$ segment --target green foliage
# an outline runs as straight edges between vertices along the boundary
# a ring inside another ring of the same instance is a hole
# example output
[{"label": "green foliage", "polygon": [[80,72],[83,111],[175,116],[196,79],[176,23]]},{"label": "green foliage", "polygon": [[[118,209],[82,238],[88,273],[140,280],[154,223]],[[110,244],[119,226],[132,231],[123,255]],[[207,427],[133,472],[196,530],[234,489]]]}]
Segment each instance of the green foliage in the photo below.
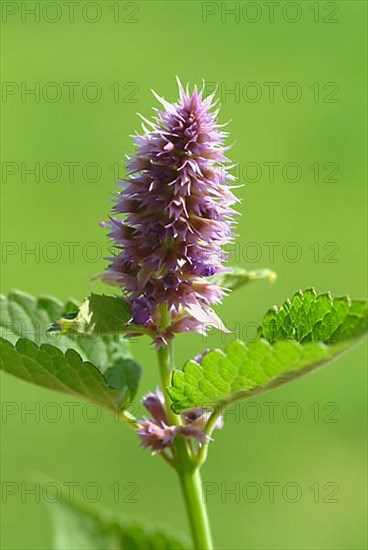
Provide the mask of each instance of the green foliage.
[{"label": "green foliage", "polygon": [[274,282],[277,276],[276,273],[268,269],[264,269],[252,270],[249,271],[243,268],[232,267],[226,272],[220,274],[216,276],[216,283],[222,287],[231,290],[235,290],[249,283],[257,281],[266,279],[270,282]]},{"label": "green foliage", "polygon": [[61,317],[53,328],[61,330],[61,332],[66,334],[75,332],[86,335],[97,334],[96,335],[126,333],[128,330],[126,325],[132,316],[127,303],[122,297],[92,294],[84,300],[84,301],[72,317]]},{"label": "green foliage", "polygon": [[120,336],[105,335],[92,337],[78,334],[52,335],[48,332],[48,328],[53,320],[78,309],[78,304],[72,301],[64,304],[51,297],[42,297],[38,299],[15,290],[7,296],[1,296],[0,334],[1,358],[0,369],[17,377],[44,387],[85,398],[110,409],[127,406],[136,393],[141,370],[138,364],[130,357],[127,345]]},{"label": "green foliage", "polygon": [[132,401],[137,392],[141,373],[141,369],[134,359],[125,358],[118,358],[113,366],[109,367],[104,373],[104,377],[110,386],[122,389],[127,388],[130,399]]},{"label": "green foliage", "polygon": [[190,407],[210,407],[225,406],[239,399],[244,399],[268,390],[309,372],[327,362],[349,347],[366,332],[367,318],[367,306],[362,302],[351,302],[348,297],[332,300],[329,294],[317,295],[314,290],[297,293],[279,309],[275,308],[269,311],[264,318],[260,333],[262,337],[257,342],[246,344],[234,341],[227,346],[224,352],[220,350],[212,350],[203,357],[200,364],[190,361],[185,365],[183,371],[174,371],[171,386],[168,390],[173,403],[173,410],[178,413]]},{"label": "green foliage", "polygon": [[56,502],[47,504],[52,514],[54,528],[54,550],[63,550],[67,549],[80,550],[99,550],[103,549],[126,550],[183,550],[191,547],[189,542],[182,535],[178,535],[165,527],[153,525],[139,519],[117,516],[98,509],[94,506],[87,507],[84,503],[74,500],[72,503],[63,498]]},{"label": "green foliage", "polygon": [[279,340],[294,340],[300,342],[323,342],[329,344],[356,338],[366,331],[367,321],[367,303],[363,301],[352,301],[346,296],[333,299],[329,293],[318,294],[312,289],[297,292],[279,308],[275,307],[269,310],[262,321],[262,336],[272,343]]},{"label": "green foliage", "polygon": [[89,361],[97,366],[103,372],[118,360],[130,357],[129,348],[122,336],[114,335],[102,335],[98,336],[78,334],[75,330],[66,334],[58,332],[52,333],[48,330],[55,320],[78,311],[80,304],[72,299],[64,303],[53,297],[46,296],[35,298],[25,293],[18,291],[12,291],[6,296],[0,295],[0,336],[12,343],[23,337],[34,342],[38,345],[45,343],[53,345],[64,352],[68,349],[74,349],[85,361]]},{"label": "green foliage", "polygon": [[126,400],[126,391],[110,388],[102,374],[90,363],[84,362],[75,350],[67,350],[65,354],[55,347],[48,344],[43,344],[39,347],[31,341],[26,339],[19,339],[14,345],[0,337],[0,349],[1,353],[0,364],[0,369],[26,381],[54,390],[85,398],[113,410],[120,406]]}]

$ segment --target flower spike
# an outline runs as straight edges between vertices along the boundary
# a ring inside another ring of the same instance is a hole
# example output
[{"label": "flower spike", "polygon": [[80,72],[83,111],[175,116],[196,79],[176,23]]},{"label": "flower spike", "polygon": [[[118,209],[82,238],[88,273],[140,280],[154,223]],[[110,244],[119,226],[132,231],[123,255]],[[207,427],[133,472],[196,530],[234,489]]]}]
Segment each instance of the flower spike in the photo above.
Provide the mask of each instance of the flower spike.
[{"label": "flower spike", "polygon": [[234,211],[231,206],[237,202],[229,184],[235,179],[229,173],[229,162],[223,142],[227,134],[221,130],[213,110],[214,94],[203,98],[204,87],[199,91],[195,88],[191,95],[178,80],[180,101],[172,104],[153,92],[162,106],[151,123],[141,116],[144,123],[143,134],[133,136],[137,151],[127,162],[128,176],[122,183],[123,189],[117,196],[109,226],[109,236],[115,243],[116,253],[102,278],[107,282],[122,287],[130,301],[135,324],[158,326],[159,322],[159,306],[165,303],[170,313],[170,325],[167,329],[167,339],[176,332],[193,331],[203,332],[205,323],[216,324],[217,318],[210,306],[220,301],[225,292],[210,277],[224,270],[223,263],[225,256],[222,247],[231,241]]}]

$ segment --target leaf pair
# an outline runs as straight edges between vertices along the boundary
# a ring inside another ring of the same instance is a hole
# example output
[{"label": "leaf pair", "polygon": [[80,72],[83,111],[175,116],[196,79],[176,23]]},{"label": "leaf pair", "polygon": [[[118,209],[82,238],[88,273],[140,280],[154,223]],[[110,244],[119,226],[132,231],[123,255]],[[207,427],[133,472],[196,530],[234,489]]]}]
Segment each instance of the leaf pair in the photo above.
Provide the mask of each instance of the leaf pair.
[{"label": "leaf pair", "polygon": [[[131,313],[127,303],[122,297],[91,294],[81,305],[71,300],[64,304],[51,297],[42,297],[38,299],[19,291],[15,291],[0,297],[0,345],[1,355],[0,368],[17,377],[50,389],[85,398],[109,409],[123,409],[131,402],[137,391],[141,370],[137,363],[130,356],[127,343],[123,339],[122,335],[137,331],[143,333],[145,328],[131,325]],[[251,271],[233,269],[221,277],[218,283],[229,288],[236,288],[251,281],[270,277],[271,272],[267,270]]]},{"label": "leaf pair", "polygon": [[[64,306],[52,298],[35,299],[18,291],[2,297],[1,330],[6,339],[0,338],[2,356],[0,368],[22,379],[50,388],[86,398],[110,409],[125,408],[136,394],[141,369],[130,357],[126,345],[121,336],[110,334],[118,330],[123,332],[131,313],[121,298],[93,295],[84,302],[76,315],[63,317],[63,312],[78,308],[77,304],[70,302]],[[329,294],[317,294],[312,288],[303,292],[299,291],[279,308],[270,308],[263,320],[258,341],[249,344],[233,341],[224,350],[214,350],[205,354],[200,363],[189,361],[182,371],[174,370],[171,387],[167,390],[173,402],[172,408],[177,413],[192,407],[225,407],[235,401],[266,391],[306,373],[329,361],[349,347],[367,331],[367,303],[360,301],[352,301],[347,297],[332,299]],[[46,328],[56,318],[60,318],[59,325],[63,334],[50,345]],[[249,281],[249,272],[240,273],[233,271],[239,286],[238,275],[244,283]],[[25,333],[28,339],[20,338]]]}]

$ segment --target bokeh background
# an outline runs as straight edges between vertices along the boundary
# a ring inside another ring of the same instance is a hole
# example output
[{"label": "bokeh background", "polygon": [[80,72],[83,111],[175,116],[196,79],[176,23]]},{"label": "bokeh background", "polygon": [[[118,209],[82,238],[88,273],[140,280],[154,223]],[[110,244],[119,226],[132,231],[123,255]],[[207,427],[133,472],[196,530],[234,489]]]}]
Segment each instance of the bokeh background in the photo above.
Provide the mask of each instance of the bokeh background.
[{"label": "bokeh background", "polygon": [[[232,118],[229,142],[235,142],[230,157],[239,167],[241,188],[236,191],[241,200],[235,263],[250,269],[268,266],[279,274],[275,284],[260,282],[233,293],[221,307],[221,315],[230,327],[240,326],[244,338],[252,338],[257,324],[268,307],[280,303],[298,289],[314,285],[320,291],[331,290],[334,295],[350,293],[354,298],[365,298],[366,73],[365,69],[366,3],[361,1],[325,2],[278,2],[272,17],[266,2],[234,2],[160,1],[76,3],[73,17],[63,2],[39,2],[40,18],[27,14],[35,2],[3,2],[2,196],[2,293],[16,287],[35,295],[45,294],[82,299],[91,289],[91,278],[104,269],[109,244],[99,222],[108,216],[117,173],[124,176],[123,157],[133,149],[130,135],[140,128],[137,112],[149,117],[157,103],[149,90],[153,88],[170,101],[177,97],[175,75],[192,84],[219,83],[222,123]],[[321,371],[252,401],[227,416],[226,429],[217,433],[202,475],[213,494],[207,496],[216,546],[220,549],[362,549],[367,547],[365,497],[366,375],[364,344]],[[5,549],[51,548],[52,533],[44,500],[23,494],[25,487],[33,488],[32,471],[43,472],[62,482],[99,483],[102,494],[99,504],[109,509],[174,525],[185,532],[187,525],[175,475],[158,459],[139,449],[136,437],[105,412],[96,423],[86,420],[81,402],[71,423],[65,403],[73,400],[1,375],[3,403],[14,402],[23,410],[39,407],[40,419],[19,412],[7,418],[1,426],[2,482],[27,483],[2,504],[1,546]],[[145,367],[139,395],[157,384],[156,360],[147,340],[132,344],[133,352]],[[217,333],[205,340],[196,335],[177,338],[176,353],[178,365],[206,347],[225,344]],[[64,413],[57,422],[48,421],[48,403],[57,403]],[[115,502],[111,485],[120,482],[120,502]],[[129,502],[130,483],[136,484],[135,502]],[[276,403],[274,421],[269,416],[270,401]],[[275,483],[274,503],[269,497],[269,483]],[[27,173],[38,162],[40,177]],[[269,177],[269,163],[275,163],[274,179]],[[95,282],[94,291],[110,290]],[[67,243],[76,243],[73,258]],[[272,258],[269,242],[277,243]],[[67,172],[75,162],[74,178]],[[36,95],[24,93],[34,87]]]}]

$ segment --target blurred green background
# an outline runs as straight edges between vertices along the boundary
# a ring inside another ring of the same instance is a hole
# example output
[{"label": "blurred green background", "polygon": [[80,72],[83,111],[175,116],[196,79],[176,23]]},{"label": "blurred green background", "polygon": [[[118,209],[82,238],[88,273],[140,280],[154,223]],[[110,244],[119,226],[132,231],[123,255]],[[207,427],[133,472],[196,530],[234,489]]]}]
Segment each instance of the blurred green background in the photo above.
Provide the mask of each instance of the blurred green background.
[{"label": "blurred green background", "polygon": [[[140,128],[137,112],[149,117],[157,104],[150,92],[151,87],[170,101],[177,98],[175,75],[192,84],[219,83],[222,123],[231,118],[229,142],[235,142],[229,157],[240,166],[240,209],[238,247],[233,263],[249,268],[270,267],[279,274],[274,286],[262,281],[229,296],[220,313],[231,328],[238,324],[247,337],[270,305],[280,303],[298,289],[314,285],[318,290],[364,298],[366,274],[365,186],[366,176],[366,74],[365,70],[366,2],[277,2],[272,22],[267,3],[174,1],[106,2],[77,2],[73,18],[63,2],[39,2],[39,22],[24,10],[34,8],[34,2],[3,2],[2,197],[2,292],[16,287],[35,295],[53,294],[61,299],[83,297],[90,291],[90,278],[104,269],[109,244],[98,222],[107,218],[115,185],[114,168],[132,148],[131,134]],[[227,417],[226,429],[217,433],[202,477],[215,494],[207,496],[216,547],[220,549],[362,549],[367,547],[365,498],[366,374],[363,344],[318,373],[258,398]],[[76,405],[75,422],[70,421],[64,403],[72,400],[2,375],[2,400],[19,404],[19,411],[39,407],[40,419],[15,413],[1,423],[2,481],[34,486],[29,473],[41,470],[62,482],[99,483],[102,494],[100,503],[111,509],[188,529],[176,479],[162,461],[139,449],[135,435],[104,413],[97,423],[85,421],[82,404]],[[20,488],[2,504],[2,549],[50,548],[52,537],[46,506]],[[140,394],[157,384],[156,360],[147,340],[132,344],[133,351],[145,367]],[[177,338],[176,351],[178,365],[206,347],[224,344],[216,333],[205,342],[198,335]],[[49,402],[58,403],[64,414],[58,422],[47,421]],[[111,485],[120,482],[120,502],[115,502]],[[129,502],[130,482],[137,486],[136,502]],[[268,484],[276,482],[274,502],[269,502]],[[269,420],[269,402],[276,402],[274,423]],[[39,162],[40,177],[25,172]],[[269,163],[276,162],[274,181],[269,176]],[[269,253],[269,242],[277,243],[273,259]],[[300,486],[301,496],[295,503],[293,489]],[[74,258],[69,255],[71,243],[76,243]],[[24,93],[26,89],[36,88],[36,96]],[[67,171],[75,161],[74,179]],[[107,289],[94,282],[93,290]],[[300,419],[291,423],[297,410]]]}]

